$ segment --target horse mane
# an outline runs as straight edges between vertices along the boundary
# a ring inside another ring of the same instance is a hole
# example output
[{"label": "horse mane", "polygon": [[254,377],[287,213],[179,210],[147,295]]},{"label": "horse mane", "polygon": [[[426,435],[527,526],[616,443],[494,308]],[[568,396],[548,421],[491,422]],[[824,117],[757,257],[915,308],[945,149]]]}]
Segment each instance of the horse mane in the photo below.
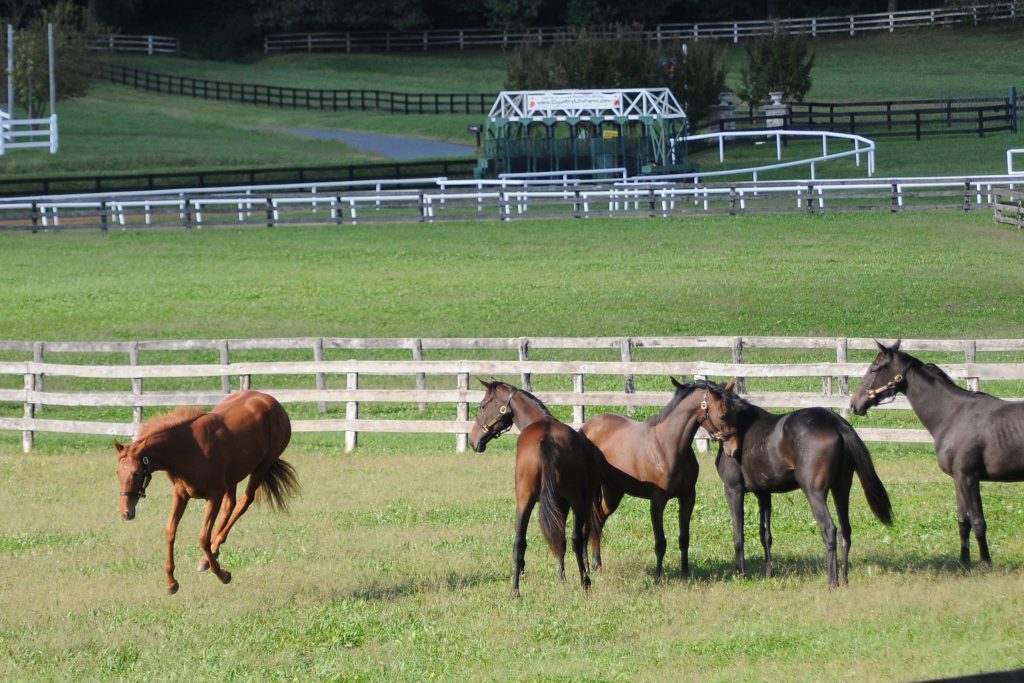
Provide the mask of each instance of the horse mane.
[{"label": "horse mane", "polygon": [[190,406],[181,406],[169,412],[157,415],[144,422],[140,427],[136,440],[140,440],[166,430],[191,422],[207,413],[206,408]]},{"label": "horse mane", "polygon": [[695,381],[682,383],[682,387],[677,387],[673,397],[661,412],[648,418],[646,422],[654,427],[668,418],[677,406],[679,402],[695,391],[707,389],[714,391],[727,403],[732,411],[738,411],[740,407],[736,400],[743,401],[732,392],[724,391],[718,385],[706,380],[693,380]]},{"label": "horse mane", "polygon": [[496,381],[495,385],[501,385],[506,387],[512,391],[520,394],[532,402],[545,413],[549,416],[553,416],[552,414],[545,404],[538,398],[530,392],[506,382],[500,381]]}]

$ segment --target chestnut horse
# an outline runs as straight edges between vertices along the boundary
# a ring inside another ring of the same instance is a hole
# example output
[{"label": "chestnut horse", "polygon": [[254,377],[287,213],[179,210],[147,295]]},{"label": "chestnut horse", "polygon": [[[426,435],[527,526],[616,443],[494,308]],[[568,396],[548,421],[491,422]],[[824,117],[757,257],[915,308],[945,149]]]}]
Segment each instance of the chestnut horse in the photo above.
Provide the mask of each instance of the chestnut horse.
[{"label": "chestnut horse", "polygon": [[530,393],[501,381],[484,382],[486,391],[470,434],[470,445],[475,452],[484,452],[489,441],[515,426],[520,429],[516,452],[515,479],[516,511],[513,556],[514,569],[512,596],[519,597],[519,583],[525,564],[528,522],[533,508],[539,500],[541,530],[552,552],[558,560],[560,578],[564,581],[565,530],[569,509],[574,513],[572,544],[584,590],[590,587],[589,563],[586,557],[586,546],[600,494],[600,483],[597,470],[600,454],[585,436],[553,417],[544,404]]},{"label": "chestnut horse", "polygon": [[[827,408],[806,408],[783,414],[773,414],[738,397],[741,407],[736,424],[741,442],[740,449],[732,455],[719,453],[715,463],[725,487],[725,494],[732,514],[736,573],[744,574],[744,495],[753,492],[758,500],[760,515],[760,535],[765,557],[766,576],[773,576],[771,521],[771,495],[800,489],[805,494],[822,535],[826,550],[826,562],[829,588],[847,584],[851,533],[849,514],[849,498],[854,471],[858,476],[870,508],[876,517],[885,525],[892,524],[892,511],[888,495],[874,468],[869,452],[857,433],[847,421]],[[839,519],[842,548],[841,562],[837,568],[836,527],[826,504],[829,490]]]},{"label": "chestnut horse", "polygon": [[[298,490],[294,467],[279,458],[290,441],[291,426],[287,413],[272,396],[254,391],[241,391],[232,394],[209,412],[201,408],[181,408],[153,418],[142,425],[135,440],[125,446],[114,440],[120,463],[118,471],[121,487],[119,511],[124,520],[134,520],[137,501],[144,496],[153,472],[165,470],[173,486],[171,512],[166,532],[166,571],[168,592],[174,594],[180,586],[174,577],[174,544],[177,528],[190,499],[199,498],[208,501],[199,539],[204,557],[199,570],[211,569],[222,583],[229,583],[232,575],[218,564],[217,556],[232,527],[253,502],[257,493],[267,496],[274,507],[284,509],[288,497]],[[248,475],[249,479],[241,500],[236,504],[236,485]],[[213,530],[220,513],[220,525]]]},{"label": "chestnut horse", "polygon": [[670,499],[679,498],[679,544],[681,556],[681,575],[689,575],[688,549],[690,520],[695,501],[698,464],[692,448],[692,440],[701,424],[729,451],[738,446],[731,424],[733,394],[717,384],[703,380],[683,384],[671,377],[675,390],[673,398],[659,414],[640,422],[618,414],[606,413],[595,416],[583,425],[582,431],[603,454],[608,468],[602,472],[603,495],[597,523],[590,537],[595,569],[601,565],[601,530],[625,494],[649,499],[657,563],[654,577],[660,582],[663,575],[663,559],[667,547],[663,523],[664,508]]},{"label": "chestnut horse", "polygon": [[971,392],[960,387],[937,366],[923,362],[900,349],[901,340],[890,347],[876,342],[879,352],[869,367],[851,401],[851,409],[858,415],[865,415],[870,407],[903,392],[916,415],[934,439],[938,467],[955,480],[960,540],[960,561],[965,567],[970,565],[970,534],[973,529],[979,548],[980,560],[991,565],[980,488],[980,481],[1024,482],[1024,402],[1006,401],[981,392]]}]

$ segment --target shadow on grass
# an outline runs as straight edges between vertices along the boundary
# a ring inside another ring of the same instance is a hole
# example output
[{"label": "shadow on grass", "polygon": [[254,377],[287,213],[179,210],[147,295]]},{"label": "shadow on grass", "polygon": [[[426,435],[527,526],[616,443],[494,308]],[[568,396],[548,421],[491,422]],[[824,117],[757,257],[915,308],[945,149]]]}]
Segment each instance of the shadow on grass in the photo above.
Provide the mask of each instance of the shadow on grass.
[{"label": "shadow on grass", "polygon": [[414,595],[423,592],[434,592],[440,588],[455,591],[463,590],[490,583],[504,581],[510,577],[500,571],[493,571],[470,573],[459,573],[452,571],[441,577],[405,578],[395,583],[387,585],[379,584],[353,591],[349,596],[354,599],[368,602],[377,601],[391,601]]}]

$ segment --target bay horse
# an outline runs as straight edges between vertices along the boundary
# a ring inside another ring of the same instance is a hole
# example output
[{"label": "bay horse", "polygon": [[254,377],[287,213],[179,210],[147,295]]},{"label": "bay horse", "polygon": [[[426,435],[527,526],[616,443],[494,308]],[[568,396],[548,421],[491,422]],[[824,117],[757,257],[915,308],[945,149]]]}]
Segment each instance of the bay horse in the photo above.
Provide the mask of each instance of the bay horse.
[{"label": "bay horse", "polygon": [[[829,409],[818,407],[806,408],[782,414],[773,414],[737,396],[741,407],[736,421],[741,447],[732,455],[719,451],[716,460],[716,467],[725,487],[725,493],[732,516],[736,575],[745,573],[744,550],[744,496],[749,491],[757,497],[760,516],[760,539],[764,550],[766,576],[773,576],[771,518],[772,504],[771,495],[800,489],[806,497],[824,540],[829,588],[848,584],[849,554],[852,538],[849,516],[849,497],[854,471],[858,476],[870,508],[880,522],[887,526],[892,524],[892,510],[887,491],[876,473],[870,454],[860,437],[847,421]],[[837,570],[837,531],[827,504],[827,496],[830,491],[839,522],[842,556]]]},{"label": "bay horse", "polygon": [[484,452],[489,441],[515,426],[520,429],[516,450],[515,473],[516,504],[512,596],[520,597],[520,578],[525,566],[529,518],[536,503],[540,503],[539,520],[544,537],[559,563],[559,576],[564,582],[565,531],[569,509],[573,511],[572,549],[577,561],[582,587],[587,591],[591,584],[586,548],[587,539],[593,525],[593,517],[600,494],[600,484],[597,469],[600,454],[584,435],[556,419],[536,396],[505,382],[480,380],[486,389],[470,434],[470,445],[475,452]]},{"label": "bay horse", "polygon": [[[172,485],[171,513],[166,532],[166,565],[167,589],[170,594],[177,592],[179,585],[174,576],[174,544],[178,525],[191,498],[205,499],[207,503],[199,540],[204,558],[199,567],[201,571],[210,568],[222,583],[229,584],[232,575],[217,562],[218,554],[231,529],[256,498],[265,496],[275,508],[285,509],[287,498],[297,492],[298,484],[294,468],[280,457],[290,441],[291,423],[283,407],[272,396],[254,391],[240,391],[232,394],[211,410],[183,407],[144,422],[135,440],[126,445],[114,441],[119,459],[118,475],[121,486],[119,512],[125,521],[134,519],[138,501],[143,498],[154,472],[165,471]],[[237,484],[248,475],[248,481],[241,500],[236,503]],[[221,522],[214,532],[219,513]]]},{"label": "bay horse", "polygon": [[602,453],[606,463],[602,475],[602,499],[591,541],[595,568],[601,566],[601,533],[604,525],[626,494],[650,500],[650,512],[655,541],[656,566],[655,581],[660,582],[663,575],[663,560],[667,546],[663,519],[665,505],[673,498],[679,498],[679,544],[681,556],[681,576],[689,575],[689,526],[695,501],[698,464],[692,448],[692,441],[698,428],[704,423],[714,439],[730,452],[739,445],[731,426],[734,395],[716,383],[704,380],[684,384],[670,378],[675,388],[673,397],[660,413],[640,422],[619,414],[605,413],[594,416],[583,425],[582,431]]},{"label": "bay horse", "polygon": [[879,351],[869,367],[851,401],[851,409],[858,415],[865,415],[870,408],[903,392],[915,414],[933,437],[938,466],[955,481],[960,539],[960,563],[965,566],[970,566],[970,534],[973,529],[982,562],[991,565],[980,488],[980,481],[1016,482],[1024,480],[1024,402],[1007,401],[981,392],[971,392],[960,387],[944,372],[934,364],[926,364],[900,349],[901,339],[889,348],[876,341]]}]

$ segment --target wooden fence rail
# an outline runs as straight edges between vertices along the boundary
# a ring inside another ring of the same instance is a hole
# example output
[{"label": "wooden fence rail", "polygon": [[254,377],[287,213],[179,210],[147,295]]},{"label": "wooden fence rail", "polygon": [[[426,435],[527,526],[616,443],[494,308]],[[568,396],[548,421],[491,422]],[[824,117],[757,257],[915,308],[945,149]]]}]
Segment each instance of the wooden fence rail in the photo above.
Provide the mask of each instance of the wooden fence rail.
[{"label": "wooden fence rail", "polygon": [[[134,436],[146,410],[186,404],[213,405],[235,388],[258,386],[284,403],[317,405],[320,418],[294,420],[295,432],[345,432],[345,450],[355,449],[360,432],[455,434],[457,451],[466,449],[471,406],[480,400],[484,392],[472,388],[471,377],[514,376],[523,387],[531,388],[536,377],[555,378],[544,383],[564,385],[571,379],[572,389],[533,390],[549,405],[572,407],[571,423],[578,427],[585,421],[588,408],[611,409],[662,406],[671,398],[671,391],[636,391],[636,377],[686,376],[753,379],[814,378],[821,391],[762,390],[745,393],[752,402],[771,408],[822,406],[845,411],[851,394],[849,378],[862,376],[867,364],[848,360],[849,352],[874,350],[874,340],[857,338],[701,337],[574,338],[544,337],[536,338],[373,339],[329,338],[159,341],[142,342],[0,342],[2,357],[26,355],[32,360],[0,360],[0,394],[0,416],[20,405],[21,417],[0,417],[0,430],[22,432],[24,451],[32,449],[36,432]],[[977,353],[1024,354],[1024,340],[906,340],[902,347],[915,352],[941,352],[963,358],[963,362],[942,364],[944,371],[976,391],[982,381],[1024,381],[1024,362],[977,362]],[[360,408],[377,404],[419,405],[421,412],[433,404],[435,416],[427,419],[388,419],[360,416]],[[794,350],[830,358],[826,361],[781,363],[744,363],[745,349]],[[646,348],[660,352],[705,349],[731,358],[731,363],[702,360],[635,360]],[[861,428],[863,438],[874,441],[931,442],[925,430]],[[141,353],[184,353],[215,352],[218,363],[141,363]],[[129,364],[89,364],[46,362],[45,357],[66,354],[128,354]],[[406,360],[367,359],[323,360],[324,352],[335,349],[357,352],[406,350],[413,358]],[[619,360],[539,360],[529,355],[539,350],[568,352],[604,350],[618,356]],[[422,360],[425,352],[482,350],[514,355],[515,359]],[[232,361],[231,354],[242,352],[308,352],[313,360]],[[145,390],[148,381],[219,379],[220,388],[166,388]],[[131,422],[82,419],[79,414],[88,409],[131,408]],[[72,390],[67,386],[77,380],[115,382],[120,388]],[[49,407],[78,409],[69,419],[40,418],[37,413]],[[367,386],[390,377],[405,377],[400,388]],[[328,404],[344,405],[344,418],[326,417]],[[883,409],[908,409],[908,402],[901,397]],[[608,390],[608,378],[616,378],[622,389]],[[447,418],[435,415],[454,408]],[[56,381],[61,390],[45,388]]]},{"label": "wooden fence rail", "polygon": [[995,222],[1011,225],[1019,228],[1024,229],[1024,190],[1006,189],[998,192],[993,203]]}]

